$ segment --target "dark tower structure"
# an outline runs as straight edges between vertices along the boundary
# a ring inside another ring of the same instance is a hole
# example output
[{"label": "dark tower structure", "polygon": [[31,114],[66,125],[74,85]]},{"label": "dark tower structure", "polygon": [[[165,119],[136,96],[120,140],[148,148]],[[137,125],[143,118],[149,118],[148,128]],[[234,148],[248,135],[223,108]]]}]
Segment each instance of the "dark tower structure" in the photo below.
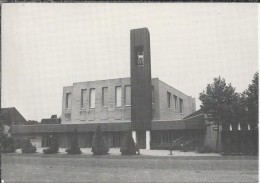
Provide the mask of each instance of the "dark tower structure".
[{"label": "dark tower structure", "polygon": [[131,111],[132,131],[142,132],[150,130],[151,126],[152,114],[152,101],[151,78],[151,69],[150,46],[150,36],[148,28],[142,28],[136,29],[131,30],[130,35],[130,42],[131,64]]}]

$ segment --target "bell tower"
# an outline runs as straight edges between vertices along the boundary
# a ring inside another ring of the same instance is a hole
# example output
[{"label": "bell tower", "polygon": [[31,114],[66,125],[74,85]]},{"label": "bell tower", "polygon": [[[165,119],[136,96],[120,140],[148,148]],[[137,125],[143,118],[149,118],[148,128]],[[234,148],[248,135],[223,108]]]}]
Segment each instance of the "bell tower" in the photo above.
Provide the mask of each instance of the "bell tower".
[{"label": "bell tower", "polygon": [[[130,35],[130,50],[131,80],[131,121],[132,129],[135,133],[135,139],[137,138],[138,144],[142,146],[140,143],[142,142],[146,145],[146,149],[150,142],[150,134],[152,115],[152,99],[151,76],[151,68],[150,45],[150,34],[148,28],[142,28],[136,29],[131,30]],[[140,134],[140,138],[138,138],[138,134]],[[149,136],[149,139],[147,140],[147,136]]]}]

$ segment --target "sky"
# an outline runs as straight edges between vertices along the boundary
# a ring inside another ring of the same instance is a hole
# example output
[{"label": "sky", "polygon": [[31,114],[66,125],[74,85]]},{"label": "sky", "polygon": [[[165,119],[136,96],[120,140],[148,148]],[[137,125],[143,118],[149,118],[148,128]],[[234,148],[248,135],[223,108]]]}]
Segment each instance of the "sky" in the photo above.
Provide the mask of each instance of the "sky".
[{"label": "sky", "polygon": [[186,94],[196,98],[196,109],[200,107],[199,95],[214,78],[220,76],[235,87],[237,92],[243,92],[251,82],[254,74],[258,69],[258,10],[257,4],[229,3],[139,3],[135,4],[125,3],[84,3],[20,3],[12,4],[2,4],[2,107],[16,107],[21,114],[28,120],[40,120],[44,118],[49,118],[53,113],[61,117],[62,101],[62,91],[64,86],[71,86],[74,82],[79,82],[126,77],[130,77],[130,29],[146,27],[150,30],[151,52],[151,63],[152,77],[156,77]]}]

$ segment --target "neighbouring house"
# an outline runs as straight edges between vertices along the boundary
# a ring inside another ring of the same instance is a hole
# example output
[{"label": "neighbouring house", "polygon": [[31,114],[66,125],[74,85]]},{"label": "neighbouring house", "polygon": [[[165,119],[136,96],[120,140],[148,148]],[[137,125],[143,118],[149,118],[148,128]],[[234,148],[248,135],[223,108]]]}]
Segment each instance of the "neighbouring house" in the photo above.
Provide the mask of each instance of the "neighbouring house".
[{"label": "neighbouring house", "polygon": [[57,115],[52,115],[51,118],[48,118],[42,119],[40,124],[61,124],[61,118],[57,118]]},{"label": "neighbouring house", "polygon": [[12,107],[8,108],[1,108],[0,113],[0,118],[2,122],[2,124],[9,126],[14,125],[21,125],[26,124],[27,121],[15,107]]}]

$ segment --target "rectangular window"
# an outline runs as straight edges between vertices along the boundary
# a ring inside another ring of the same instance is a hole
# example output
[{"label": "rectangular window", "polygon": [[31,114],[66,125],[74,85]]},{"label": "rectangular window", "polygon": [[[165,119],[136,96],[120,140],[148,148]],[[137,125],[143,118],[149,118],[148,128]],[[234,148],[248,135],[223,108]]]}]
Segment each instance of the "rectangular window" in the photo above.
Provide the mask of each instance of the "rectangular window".
[{"label": "rectangular window", "polygon": [[90,100],[89,98],[90,104],[90,108],[95,108],[95,89],[91,88],[93,89],[90,89]]},{"label": "rectangular window", "polygon": [[66,93],[66,108],[71,108],[71,93]]},{"label": "rectangular window", "polygon": [[86,96],[87,90],[85,89],[81,89],[81,108],[85,108],[86,100]]},{"label": "rectangular window", "polygon": [[120,107],[121,105],[122,90],[121,86],[118,86],[114,89],[116,90],[115,97],[115,101],[116,99],[115,104],[116,102],[116,107]]},{"label": "rectangular window", "polygon": [[154,104],[154,86],[152,86],[152,104]]},{"label": "rectangular window", "polygon": [[102,90],[102,105],[103,107],[107,107],[108,101],[108,87],[103,87]]},{"label": "rectangular window", "polygon": [[179,100],[180,108],[180,112],[182,115],[183,111],[183,101],[180,97]]},{"label": "rectangular window", "polygon": [[131,86],[125,86],[125,106],[131,106]]},{"label": "rectangular window", "polygon": [[178,109],[177,108],[177,96],[173,95],[174,101],[174,110]]},{"label": "rectangular window", "polygon": [[171,93],[167,92],[167,102],[168,108],[171,108]]}]

